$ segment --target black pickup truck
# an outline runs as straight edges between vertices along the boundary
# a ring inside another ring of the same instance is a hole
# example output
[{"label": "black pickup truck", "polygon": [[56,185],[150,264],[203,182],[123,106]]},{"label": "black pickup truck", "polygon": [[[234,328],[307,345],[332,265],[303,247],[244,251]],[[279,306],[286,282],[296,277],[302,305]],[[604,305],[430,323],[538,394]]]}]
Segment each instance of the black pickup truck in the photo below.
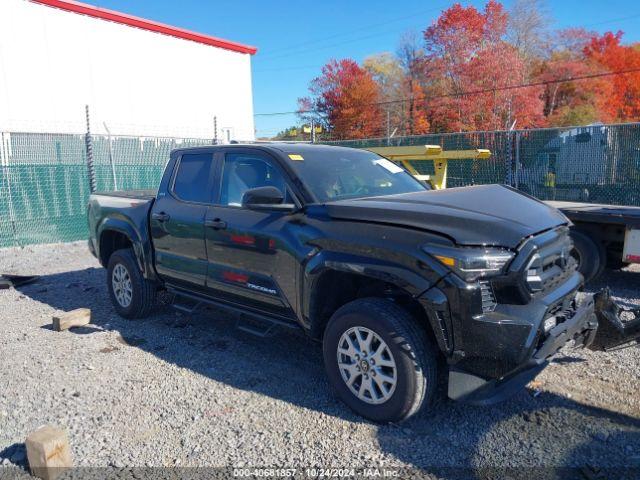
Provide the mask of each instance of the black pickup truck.
[{"label": "black pickup truck", "polygon": [[557,210],[505,186],[489,185],[433,191],[395,164],[371,152],[339,147],[301,144],[247,144],[173,150],[157,192],[136,191],[92,194],[88,207],[90,249],[108,271],[108,288],[116,311],[125,318],[139,318],[150,313],[162,288],[197,303],[210,303],[244,313],[261,322],[299,327],[321,342],[328,379],[342,400],[358,413],[376,421],[401,421],[432,401],[440,378],[447,379],[449,398],[485,405],[502,399],[528,383],[561,347],[597,345],[598,320],[592,295],[581,292],[583,278],[575,269],[567,218]]}]

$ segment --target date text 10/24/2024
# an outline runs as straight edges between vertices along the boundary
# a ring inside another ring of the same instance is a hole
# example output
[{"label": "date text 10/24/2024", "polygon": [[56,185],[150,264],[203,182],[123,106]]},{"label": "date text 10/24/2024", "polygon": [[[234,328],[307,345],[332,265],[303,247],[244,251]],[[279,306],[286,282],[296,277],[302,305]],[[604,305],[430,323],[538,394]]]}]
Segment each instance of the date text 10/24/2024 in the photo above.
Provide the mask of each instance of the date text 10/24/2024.
[{"label": "date text 10/24/2024", "polygon": [[401,474],[400,469],[384,468],[363,468],[359,469],[353,468],[327,468],[314,467],[305,469],[287,468],[237,468],[233,470],[233,477],[246,477],[253,478],[257,477],[268,478],[290,478],[297,477],[301,472],[305,478],[346,478],[353,477],[360,478],[364,477],[371,478],[399,478]]}]

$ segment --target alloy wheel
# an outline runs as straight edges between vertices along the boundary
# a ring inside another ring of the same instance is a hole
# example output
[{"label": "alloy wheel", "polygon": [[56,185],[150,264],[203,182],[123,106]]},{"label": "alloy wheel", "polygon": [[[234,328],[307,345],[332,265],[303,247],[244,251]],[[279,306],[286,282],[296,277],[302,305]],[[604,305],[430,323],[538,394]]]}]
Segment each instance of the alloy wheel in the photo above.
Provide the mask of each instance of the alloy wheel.
[{"label": "alloy wheel", "polygon": [[351,328],[344,332],[338,343],[337,354],[338,366],[343,380],[352,393],[361,400],[370,404],[381,404],[390,399],[395,390],[397,382],[397,367],[390,349],[381,337],[373,331],[365,327],[358,326]]},{"label": "alloy wheel", "polygon": [[112,286],[114,295],[119,305],[126,309],[131,304],[133,293],[132,282],[128,271],[124,265],[119,263],[113,268],[112,277]]}]

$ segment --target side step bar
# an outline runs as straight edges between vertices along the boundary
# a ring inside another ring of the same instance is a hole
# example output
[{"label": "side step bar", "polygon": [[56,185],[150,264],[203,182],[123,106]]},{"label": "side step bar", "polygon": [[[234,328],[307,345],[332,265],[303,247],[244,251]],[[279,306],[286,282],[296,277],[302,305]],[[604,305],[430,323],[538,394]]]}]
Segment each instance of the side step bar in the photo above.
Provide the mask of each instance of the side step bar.
[{"label": "side step bar", "polygon": [[[296,328],[300,328],[298,324],[292,320],[282,319],[258,312],[249,310],[207,297],[203,297],[177,289],[169,286],[166,290],[175,295],[172,305],[173,308],[187,314],[193,314],[203,306],[208,304],[229,312],[241,316],[236,321],[236,328],[247,333],[263,338],[275,335],[277,327]],[[181,303],[176,302],[180,297]]]},{"label": "side step bar", "polygon": [[612,351],[630,347],[640,342],[640,308],[628,309],[623,308],[611,299],[611,294],[609,288],[606,288],[594,295],[595,310],[598,320],[598,326],[595,338],[589,348],[598,351]]},{"label": "side step bar", "polygon": [[[187,298],[188,302],[182,303],[176,303],[175,298],[174,301],[171,305],[174,309],[187,314],[193,314],[202,306],[202,302],[192,300]],[[178,296],[176,294],[176,299]]]}]

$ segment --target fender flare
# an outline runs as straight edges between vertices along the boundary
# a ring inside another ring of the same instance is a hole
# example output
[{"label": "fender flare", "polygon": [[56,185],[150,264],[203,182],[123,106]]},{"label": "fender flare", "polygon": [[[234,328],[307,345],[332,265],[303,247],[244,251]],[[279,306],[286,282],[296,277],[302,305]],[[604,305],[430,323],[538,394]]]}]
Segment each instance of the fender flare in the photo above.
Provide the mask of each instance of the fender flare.
[{"label": "fender flare", "polygon": [[152,256],[150,250],[149,242],[143,241],[143,236],[131,223],[121,219],[110,217],[106,217],[97,228],[97,256],[101,259],[101,251],[103,234],[112,231],[120,233],[126,236],[131,242],[136,260],[145,278],[150,279],[155,279],[155,274],[151,264],[151,260]]},{"label": "fender flare", "polygon": [[311,335],[317,334],[320,327],[312,317],[313,293],[322,275],[330,271],[355,274],[391,284],[403,291],[415,299],[434,285],[433,281],[413,271],[406,266],[383,259],[360,256],[349,253],[332,252],[323,250],[310,258],[310,260],[303,266],[301,292],[301,310],[303,321],[310,330]]}]

